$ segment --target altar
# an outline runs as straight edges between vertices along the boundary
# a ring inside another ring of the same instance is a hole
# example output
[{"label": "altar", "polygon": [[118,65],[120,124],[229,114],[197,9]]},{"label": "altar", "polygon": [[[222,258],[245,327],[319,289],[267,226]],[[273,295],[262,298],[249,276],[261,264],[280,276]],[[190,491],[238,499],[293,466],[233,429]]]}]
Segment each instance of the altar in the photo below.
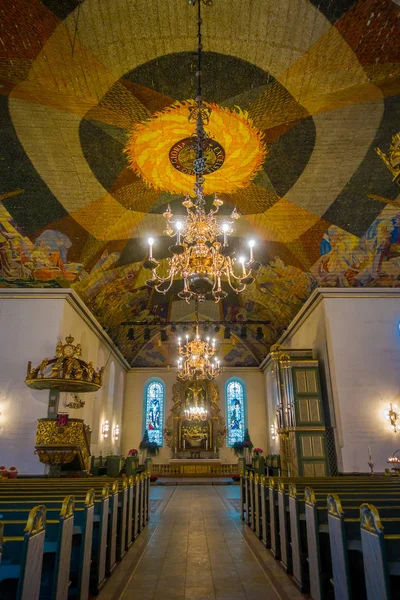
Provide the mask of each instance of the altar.
[{"label": "altar", "polygon": [[219,449],[224,445],[226,433],[225,422],[220,412],[218,401],[218,387],[213,383],[202,379],[202,381],[177,381],[173,387],[173,406],[164,431],[164,439],[172,454],[170,465],[175,465],[179,473],[193,475],[198,474],[202,475],[212,473],[214,467],[221,464],[218,455]]}]

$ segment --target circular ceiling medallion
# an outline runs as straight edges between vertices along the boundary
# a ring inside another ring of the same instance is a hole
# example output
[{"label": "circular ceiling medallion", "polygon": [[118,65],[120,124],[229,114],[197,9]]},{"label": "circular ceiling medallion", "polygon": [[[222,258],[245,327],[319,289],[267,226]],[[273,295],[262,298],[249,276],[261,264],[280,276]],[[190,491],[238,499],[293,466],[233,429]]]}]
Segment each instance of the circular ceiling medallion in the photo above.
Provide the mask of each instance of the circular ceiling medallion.
[{"label": "circular ceiling medallion", "polygon": [[[193,161],[195,157],[195,151],[192,147],[194,127],[188,120],[190,106],[194,104],[193,100],[176,103],[155,114],[145,121],[136,124],[129,134],[125,150],[128,156],[129,167],[151,187],[173,193],[184,194],[191,193],[194,183]],[[254,126],[247,112],[237,107],[233,109],[225,108],[213,103],[204,103],[211,111],[207,129],[209,133],[209,146],[206,152],[209,164],[204,187],[205,194],[220,193],[230,193],[247,186],[262,167],[267,153],[264,143],[263,133]]]},{"label": "circular ceiling medallion", "polygon": [[[172,146],[169,152],[169,158],[170,162],[174,168],[183,173],[189,175],[195,175],[194,168],[194,162],[197,157],[196,139],[192,136],[181,140]],[[206,159],[206,167],[204,173],[206,175],[214,172],[221,168],[225,160],[225,152],[222,146],[215,140],[208,138],[206,141],[206,147],[202,154]]]}]

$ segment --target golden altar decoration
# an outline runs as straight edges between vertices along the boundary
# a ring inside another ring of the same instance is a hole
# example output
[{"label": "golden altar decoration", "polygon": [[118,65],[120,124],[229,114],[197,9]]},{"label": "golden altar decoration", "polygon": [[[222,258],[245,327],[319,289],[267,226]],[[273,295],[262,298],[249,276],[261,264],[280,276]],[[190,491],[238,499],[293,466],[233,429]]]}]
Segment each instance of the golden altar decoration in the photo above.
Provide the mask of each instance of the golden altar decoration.
[{"label": "golden altar decoration", "polygon": [[50,418],[42,418],[38,420],[38,426],[36,434],[35,453],[38,455],[40,462],[55,467],[61,467],[67,464],[75,463],[76,470],[89,471],[90,461],[90,436],[91,432],[89,426],[85,424],[82,419],[72,418],[66,419],[66,423],[62,425],[59,424],[58,419]]},{"label": "golden altar decoration", "polygon": [[51,389],[62,391],[78,393],[89,392],[94,392],[102,388],[104,367],[96,371],[91,361],[88,363],[81,358],[81,344],[73,345],[74,338],[70,335],[66,337],[65,344],[59,341],[56,347],[55,356],[53,359],[44,358],[38,367],[32,368],[31,360],[28,362],[27,373],[25,381],[26,385],[31,388],[36,390]]},{"label": "golden altar decoration", "polygon": [[176,452],[182,451],[207,452],[216,451],[224,445],[226,430],[224,418],[220,414],[218,389],[216,384],[206,380],[198,381],[178,381],[173,385],[173,405],[170,415],[167,419],[164,434],[166,445]]}]

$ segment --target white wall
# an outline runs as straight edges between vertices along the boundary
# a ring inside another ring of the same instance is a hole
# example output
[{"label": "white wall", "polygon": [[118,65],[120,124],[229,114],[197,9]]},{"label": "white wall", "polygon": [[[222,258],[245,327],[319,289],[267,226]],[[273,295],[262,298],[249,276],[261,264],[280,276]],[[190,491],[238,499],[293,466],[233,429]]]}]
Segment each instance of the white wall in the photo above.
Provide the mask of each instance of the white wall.
[{"label": "white wall", "polygon": [[[114,349],[93,325],[92,317],[87,310],[81,312],[76,304],[65,302],[63,308],[63,315],[59,325],[59,339],[64,340],[67,335],[71,334],[75,339],[74,343],[80,342],[82,346],[82,358],[88,362],[92,361],[96,368],[106,365],[103,380],[103,386],[97,393],[79,394],[85,402],[85,407],[81,409],[70,409],[65,407],[65,403],[71,402],[72,398],[70,394],[62,393],[60,399],[60,410],[67,412],[73,417],[84,419],[86,424],[92,429],[92,439],[91,450],[92,454],[97,455],[102,452],[104,456],[108,453],[117,454],[121,453],[121,432],[118,441],[114,440],[112,434],[114,426],[118,424],[122,433],[122,405],[123,391],[119,387],[124,385],[124,379],[126,367]],[[110,428],[108,439],[104,439],[101,431],[102,425],[106,418],[109,422]]]},{"label": "white wall", "polygon": [[49,393],[45,391],[35,391],[28,388],[24,382],[26,376],[28,360],[32,361],[33,366],[37,366],[43,358],[53,356],[58,333],[58,328],[63,312],[63,300],[51,299],[44,301],[39,298],[5,298],[0,296],[0,346],[1,350],[0,375],[0,464],[7,467],[16,466],[20,472],[40,474],[44,472],[44,466],[38,460],[34,452],[37,418],[47,417]]},{"label": "white wall", "polygon": [[[319,361],[331,423],[334,428],[338,463],[340,472],[368,472],[368,446],[371,446],[376,471],[382,471],[389,466],[386,461],[400,445],[400,434],[394,434],[383,414],[390,401],[400,403],[400,290],[390,289],[317,289],[295,318],[279,341],[286,348],[311,348]],[[271,404],[270,379],[271,362],[267,360],[264,366],[265,370],[269,424],[273,423],[274,415]],[[272,447],[279,448],[277,443]]]},{"label": "white wall", "polygon": [[[130,448],[137,448],[143,436],[143,429],[144,391],[146,383],[151,377],[158,377],[164,381],[166,388],[166,397],[164,419],[164,425],[172,407],[172,388],[176,380],[176,372],[172,369],[132,369],[127,373],[126,380],[123,423],[123,440],[122,451],[126,454]],[[226,421],[225,396],[225,382],[232,377],[237,376],[245,382],[247,397],[247,421],[251,437],[254,445],[266,449],[267,439],[267,421],[265,407],[265,398],[264,377],[262,372],[256,369],[227,369],[216,380],[219,391],[219,403],[222,415]],[[223,461],[228,463],[237,461],[231,449],[224,447],[220,452],[220,457]],[[171,456],[171,450],[164,445],[156,462],[166,462]]]},{"label": "white wall", "polygon": [[335,386],[336,399],[335,406],[336,420],[341,426],[341,433],[343,442],[341,455],[344,472],[359,471],[368,471],[368,444],[371,448],[376,471],[382,471],[389,466],[386,461],[400,446],[400,436],[392,431],[388,422],[384,417],[385,410],[389,402],[393,401],[400,405],[400,338],[399,333],[400,311],[400,292],[396,297],[378,297],[329,298],[325,299],[327,319],[327,334],[332,358],[331,371]]},{"label": "white wall", "polygon": [[[70,334],[75,338],[74,343],[81,343],[83,360],[92,361],[96,368],[106,364],[103,387],[96,393],[80,394],[85,401],[84,409],[69,409],[64,406],[73,399],[71,395],[64,393],[60,394],[59,411],[69,413],[71,417],[82,418],[93,430],[91,451],[95,454],[111,452],[115,454],[120,452],[121,434],[119,441],[112,440],[112,427],[118,423],[122,429],[122,411],[124,378],[127,365],[97,322],[72,290],[57,291],[44,289],[38,290],[5,289],[0,291],[0,449],[0,465],[10,466],[15,465],[21,473],[44,473],[44,467],[34,454],[35,438],[38,418],[47,417],[49,392],[31,390],[24,383],[28,360],[36,367],[44,357],[53,358],[58,341]],[[110,423],[110,434],[108,440],[104,440],[101,434],[101,424],[107,418]],[[113,383],[109,385],[111,371],[114,371]]]}]

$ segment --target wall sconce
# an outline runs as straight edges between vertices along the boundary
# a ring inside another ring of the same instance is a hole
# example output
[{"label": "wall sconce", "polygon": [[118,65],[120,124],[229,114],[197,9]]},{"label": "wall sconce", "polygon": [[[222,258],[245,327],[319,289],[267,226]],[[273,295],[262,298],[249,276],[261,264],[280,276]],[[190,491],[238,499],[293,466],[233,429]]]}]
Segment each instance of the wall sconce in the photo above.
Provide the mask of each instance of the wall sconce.
[{"label": "wall sconce", "polygon": [[102,435],[104,439],[107,439],[109,435],[109,421],[107,420],[105,420],[102,425]]},{"label": "wall sconce", "polygon": [[276,425],[271,425],[271,437],[274,442],[277,438],[277,430],[275,426]]},{"label": "wall sconce", "polygon": [[113,440],[118,442],[120,433],[120,428],[119,424],[116,424],[113,429]]},{"label": "wall sconce", "polygon": [[386,418],[390,421],[390,425],[392,428],[394,433],[397,433],[398,429],[397,423],[400,419],[399,409],[398,408],[395,404],[391,403],[390,403],[387,410],[386,414]]}]

